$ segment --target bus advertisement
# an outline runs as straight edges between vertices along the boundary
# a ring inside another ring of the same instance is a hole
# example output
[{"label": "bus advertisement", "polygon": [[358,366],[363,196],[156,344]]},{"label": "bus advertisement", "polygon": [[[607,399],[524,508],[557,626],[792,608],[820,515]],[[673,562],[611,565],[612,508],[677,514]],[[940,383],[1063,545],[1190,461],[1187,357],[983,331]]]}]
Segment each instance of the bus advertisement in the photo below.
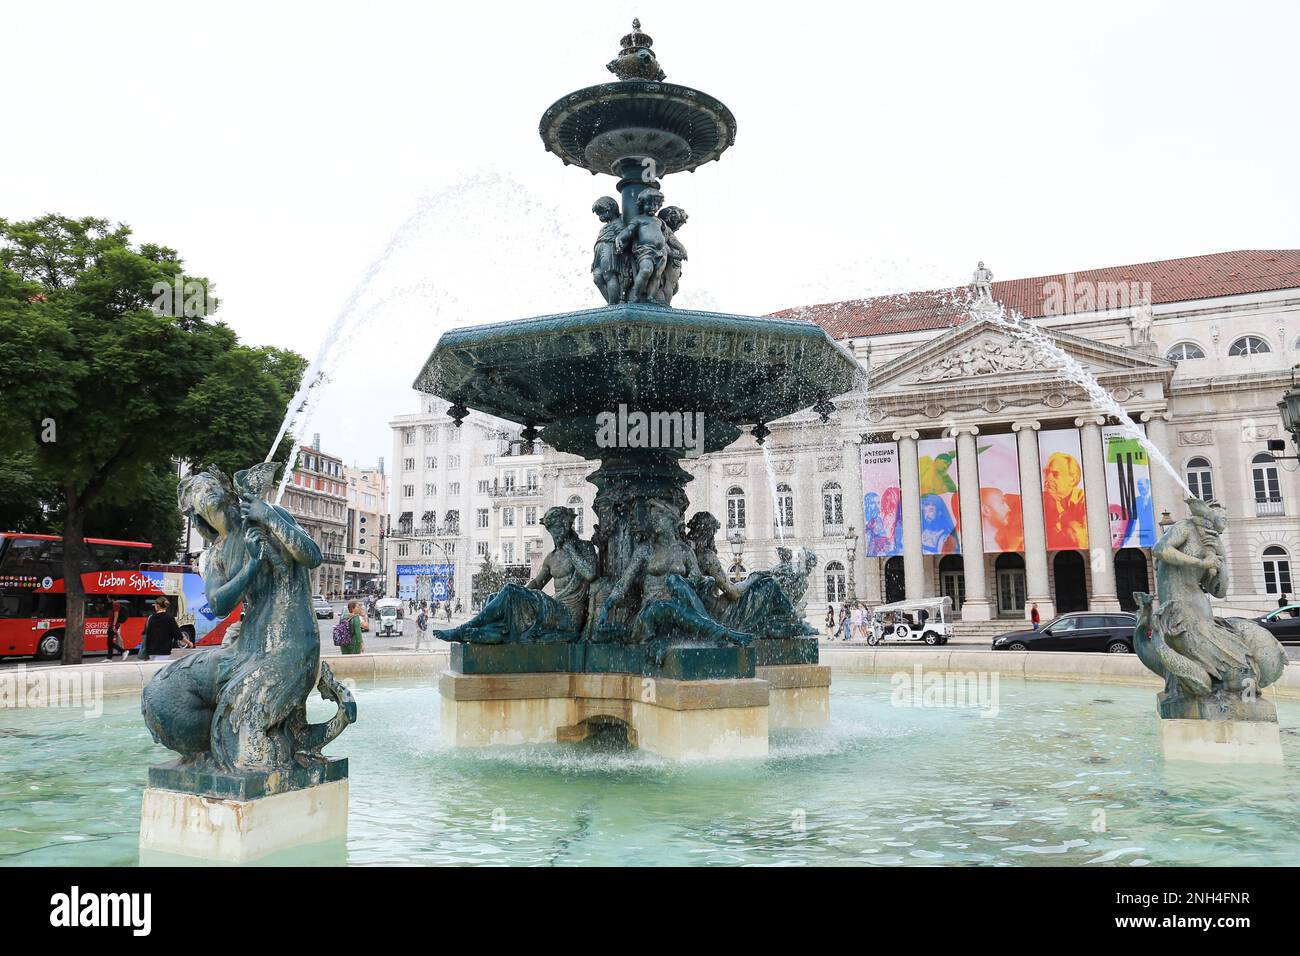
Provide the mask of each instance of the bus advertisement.
[{"label": "bus advertisement", "polygon": [[[85,596],[84,653],[106,653],[110,605],[116,601],[125,612],[120,629],[122,645],[129,650],[139,649],[145,623],[158,596],[166,595],[183,634],[197,644],[220,644],[230,624],[240,619],[241,606],[224,619],[217,619],[206,602],[201,577],[188,566],[141,563],[151,547],[150,543],[88,538],[81,578]],[[66,622],[66,609],[62,538],[50,535],[0,533],[0,656],[32,656],[43,661],[60,658]]]}]

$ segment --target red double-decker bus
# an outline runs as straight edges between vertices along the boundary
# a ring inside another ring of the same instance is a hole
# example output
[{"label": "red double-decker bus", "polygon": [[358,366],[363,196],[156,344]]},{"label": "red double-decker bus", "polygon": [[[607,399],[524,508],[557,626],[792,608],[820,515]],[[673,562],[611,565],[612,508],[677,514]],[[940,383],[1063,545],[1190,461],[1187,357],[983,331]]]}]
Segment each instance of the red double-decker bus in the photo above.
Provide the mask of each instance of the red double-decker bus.
[{"label": "red double-decker bus", "polygon": [[[165,594],[183,634],[199,644],[220,643],[229,625],[239,619],[239,606],[224,619],[216,619],[208,607],[199,575],[187,566],[143,563],[151,543],[87,538],[81,578],[85,594],[84,653],[106,653],[108,616],[112,602],[120,604],[127,614],[121,624],[121,643],[128,649],[138,648],[146,619],[153,611],[153,599]],[[66,623],[63,540],[58,536],[0,532],[0,656],[32,656],[44,661],[61,657]]]}]

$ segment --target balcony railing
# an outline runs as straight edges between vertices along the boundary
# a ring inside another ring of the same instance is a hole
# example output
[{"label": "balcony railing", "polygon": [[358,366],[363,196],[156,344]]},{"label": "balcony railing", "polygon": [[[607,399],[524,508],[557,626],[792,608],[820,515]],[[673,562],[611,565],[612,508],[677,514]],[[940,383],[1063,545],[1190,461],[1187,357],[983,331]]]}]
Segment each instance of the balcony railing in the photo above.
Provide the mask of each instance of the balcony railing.
[{"label": "balcony railing", "polygon": [[1283,500],[1279,497],[1271,497],[1269,498],[1257,498],[1255,502],[1257,517],[1267,517],[1280,516],[1284,515]]},{"label": "balcony railing", "polygon": [[489,496],[496,499],[542,497],[543,491],[539,485],[524,485],[512,487],[495,486],[488,492]]},{"label": "balcony railing", "polygon": [[343,564],[346,560],[346,555],[342,553],[330,552],[324,552],[322,556],[325,563],[336,564]]}]

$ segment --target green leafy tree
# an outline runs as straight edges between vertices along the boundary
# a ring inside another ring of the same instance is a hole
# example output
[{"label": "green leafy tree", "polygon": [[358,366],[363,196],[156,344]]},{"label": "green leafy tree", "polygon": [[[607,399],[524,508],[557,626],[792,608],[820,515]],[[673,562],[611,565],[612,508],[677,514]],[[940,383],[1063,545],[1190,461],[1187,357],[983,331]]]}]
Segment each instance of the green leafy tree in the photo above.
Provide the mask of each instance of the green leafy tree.
[{"label": "green leafy tree", "polygon": [[473,600],[477,602],[485,601],[489,596],[501,590],[505,582],[505,577],[503,567],[493,559],[492,555],[488,553],[484,558],[479,571],[473,575],[471,583]]},{"label": "green leafy tree", "polygon": [[[240,346],[232,329],[210,317],[216,306],[208,279],[187,275],[176,250],[154,244],[133,245],[129,228],[100,219],[48,215],[26,222],[0,221],[0,392],[6,397],[0,412],[0,451],[31,450],[34,478],[55,485],[64,544],[67,615],[63,662],[79,663],[84,647],[84,593],[79,572],[90,519],[121,522],[123,509],[158,508],[175,511],[174,481],[170,505],[164,508],[165,472],[176,458],[240,468],[261,460],[278,427],[292,389],[283,385],[302,361],[291,353]],[[172,544],[180,532],[154,525],[150,533],[162,533],[159,548]]]}]

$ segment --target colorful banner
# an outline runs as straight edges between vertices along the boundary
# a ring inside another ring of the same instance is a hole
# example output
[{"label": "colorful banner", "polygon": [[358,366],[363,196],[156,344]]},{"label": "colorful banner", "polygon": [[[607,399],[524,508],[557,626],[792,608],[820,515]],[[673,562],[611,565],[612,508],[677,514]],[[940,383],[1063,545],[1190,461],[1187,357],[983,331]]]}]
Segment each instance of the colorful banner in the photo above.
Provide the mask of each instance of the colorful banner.
[{"label": "colorful banner", "polygon": [[921,440],[918,445],[918,460],[922,550],[923,554],[960,554],[959,528],[960,518],[955,438]]},{"label": "colorful banner", "polygon": [[1112,547],[1116,550],[1127,547],[1152,547],[1156,539],[1155,515],[1151,494],[1151,479],[1147,452],[1138,441],[1119,426],[1105,426],[1102,430]]},{"label": "colorful banner", "polygon": [[1010,433],[976,437],[978,453],[977,457],[980,483],[980,502],[984,552],[989,553],[1024,551],[1023,515],[1016,436]]},{"label": "colorful banner", "polygon": [[866,555],[882,557],[902,554],[901,491],[897,445],[890,442],[862,446],[860,464],[864,497],[864,546]]},{"label": "colorful banner", "polygon": [[1039,442],[1046,546],[1049,551],[1084,549],[1088,547],[1086,504],[1083,481],[1082,455],[1079,435],[1076,429],[1040,431]]}]

